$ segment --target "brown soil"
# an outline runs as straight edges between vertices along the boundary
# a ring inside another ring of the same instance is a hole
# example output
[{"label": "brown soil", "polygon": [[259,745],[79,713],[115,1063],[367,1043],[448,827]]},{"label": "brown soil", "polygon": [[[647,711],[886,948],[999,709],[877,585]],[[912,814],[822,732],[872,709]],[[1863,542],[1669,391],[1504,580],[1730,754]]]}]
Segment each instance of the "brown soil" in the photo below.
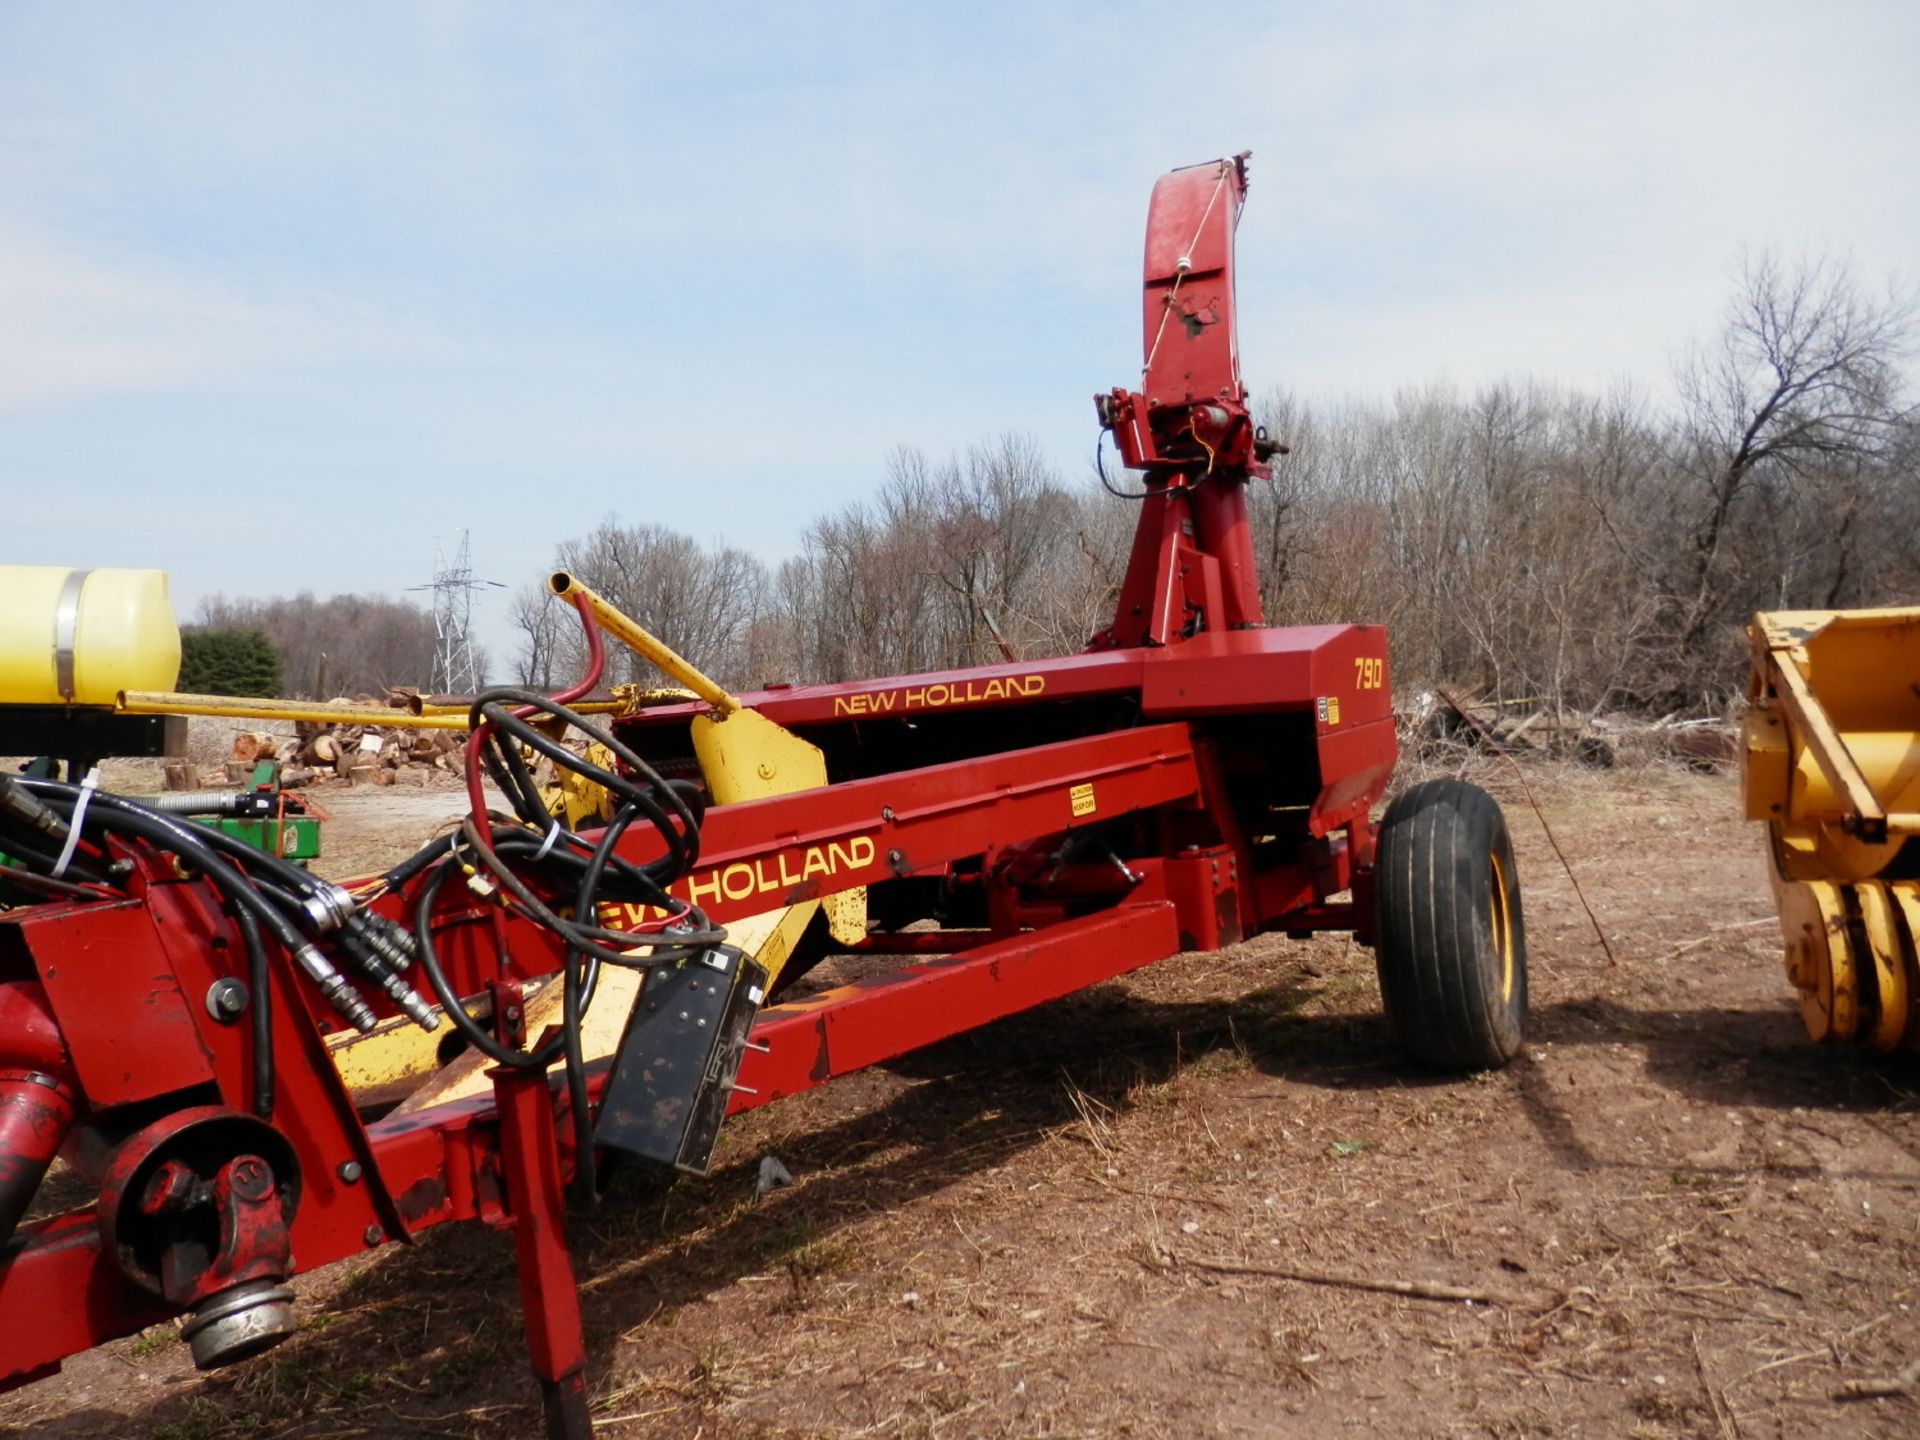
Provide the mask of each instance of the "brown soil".
[{"label": "brown soil", "polygon": [[[1456,1081],[1416,1072],[1391,1055],[1368,954],[1341,940],[1261,940],[1218,955],[1184,957],[733,1122],[713,1176],[662,1190],[630,1177],[570,1226],[584,1291],[596,1433],[610,1437],[1276,1435],[1902,1436],[1920,1433],[1915,1399],[1835,1400],[1846,1382],[1895,1374],[1920,1352],[1920,1133],[1915,1065],[1811,1048],[1789,1005],[1754,829],[1740,823],[1731,779],[1655,773],[1536,775],[1545,810],[1613,944],[1609,966],[1526,802],[1496,775],[1521,852],[1535,1014],[1527,1055],[1503,1074]],[[169,1326],[77,1358],[63,1375],[0,1399],[0,1434],[169,1438],[536,1435],[539,1407],[521,1357],[511,1254],[504,1238],[468,1225],[303,1280],[305,1331],[272,1354],[214,1377],[195,1376]],[[334,845],[371,863],[418,844],[434,817],[415,813],[385,842],[357,798],[337,816]],[[1486,1301],[1434,1300],[1355,1287],[1380,1282],[1459,1287]],[[771,1152],[798,1180],[755,1204],[756,1167]],[[1261,1268],[1318,1272],[1330,1285],[1257,1273]]]}]

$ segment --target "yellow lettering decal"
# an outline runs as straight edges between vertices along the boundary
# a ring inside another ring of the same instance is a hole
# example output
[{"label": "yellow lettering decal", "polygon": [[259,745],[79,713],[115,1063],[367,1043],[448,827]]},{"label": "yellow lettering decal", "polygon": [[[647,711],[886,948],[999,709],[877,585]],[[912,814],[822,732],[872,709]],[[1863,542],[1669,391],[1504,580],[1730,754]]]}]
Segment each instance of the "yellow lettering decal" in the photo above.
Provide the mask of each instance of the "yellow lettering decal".
[{"label": "yellow lettering decal", "polygon": [[1047,684],[1044,674],[1019,677],[1001,677],[984,680],[970,679],[958,685],[948,682],[940,682],[898,690],[834,697],[833,706],[834,715],[856,717],[905,710],[939,708],[1019,697],[1030,698],[1044,693]]},{"label": "yellow lettering decal", "polygon": [[1356,689],[1379,689],[1383,687],[1384,681],[1385,660],[1379,657],[1355,657],[1356,673]]},{"label": "yellow lettering decal", "polygon": [[[820,877],[831,877],[872,865],[878,852],[874,836],[858,835],[840,841],[762,856],[698,873],[675,885],[670,894],[684,894],[688,903],[699,907],[723,901],[741,903],[763,894],[789,889]],[[609,902],[596,908],[602,924],[610,928],[637,928],[650,919],[663,919],[672,913],[670,909],[632,903]]]},{"label": "yellow lettering decal", "polygon": [[717,901],[721,898],[721,886],[719,877],[712,872],[707,872],[705,876],[688,877],[687,886],[687,898],[689,903],[697,907]]},{"label": "yellow lettering decal", "polygon": [[1072,786],[1069,792],[1071,812],[1076,818],[1094,813],[1096,809],[1094,786],[1090,783],[1083,783]]}]

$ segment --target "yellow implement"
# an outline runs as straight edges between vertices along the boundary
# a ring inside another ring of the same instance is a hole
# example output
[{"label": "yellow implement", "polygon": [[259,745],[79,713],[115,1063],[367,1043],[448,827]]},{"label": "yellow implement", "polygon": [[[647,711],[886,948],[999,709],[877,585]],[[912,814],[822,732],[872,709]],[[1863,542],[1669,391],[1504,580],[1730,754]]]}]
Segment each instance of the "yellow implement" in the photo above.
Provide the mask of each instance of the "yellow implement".
[{"label": "yellow implement", "polygon": [[1911,1017],[1920,989],[1915,937],[1920,934],[1920,846],[1906,843],[1920,832],[1920,608],[1775,613],[1757,614],[1749,628],[1752,664],[1743,752],[1743,788],[1747,817],[1767,824],[1773,886],[1781,915],[1788,976],[1800,992],[1803,1023],[1815,1041],[1854,1041],[1882,1050],[1920,1046],[1920,1028]]}]

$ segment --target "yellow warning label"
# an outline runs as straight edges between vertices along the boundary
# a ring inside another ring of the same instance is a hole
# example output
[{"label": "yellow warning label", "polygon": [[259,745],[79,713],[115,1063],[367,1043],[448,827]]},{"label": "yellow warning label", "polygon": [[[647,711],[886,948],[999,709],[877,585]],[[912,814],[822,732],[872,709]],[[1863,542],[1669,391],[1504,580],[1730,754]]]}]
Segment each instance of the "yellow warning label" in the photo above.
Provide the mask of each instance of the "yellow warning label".
[{"label": "yellow warning label", "polygon": [[1072,814],[1076,817],[1092,814],[1096,809],[1094,786],[1090,783],[1082,783],[1072,787],[1069,792]]},{"label": "yellow warning label", "polygon": [[1317,700],[1318,720],[1325,725],[1337,725],[1339,721],[1339,696],[1323,696]]}]

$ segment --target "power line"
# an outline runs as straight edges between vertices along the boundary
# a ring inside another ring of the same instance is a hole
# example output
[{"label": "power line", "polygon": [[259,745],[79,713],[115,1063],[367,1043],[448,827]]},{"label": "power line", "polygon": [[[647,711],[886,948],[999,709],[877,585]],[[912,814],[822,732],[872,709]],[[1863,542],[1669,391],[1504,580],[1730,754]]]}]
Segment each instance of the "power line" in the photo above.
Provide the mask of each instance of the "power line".
[{"label": "power line", "polygon": [[432,583],[408,588],[432,591],[436,646],[430,685],[435,694],[472,695],[482,685],[471,640],[473,592],[490,588],[506,588],[503,582],[475,578],[471,561],[469,530],[460,529],[450,557],[445,537],[434,536],[435,566]]}]

